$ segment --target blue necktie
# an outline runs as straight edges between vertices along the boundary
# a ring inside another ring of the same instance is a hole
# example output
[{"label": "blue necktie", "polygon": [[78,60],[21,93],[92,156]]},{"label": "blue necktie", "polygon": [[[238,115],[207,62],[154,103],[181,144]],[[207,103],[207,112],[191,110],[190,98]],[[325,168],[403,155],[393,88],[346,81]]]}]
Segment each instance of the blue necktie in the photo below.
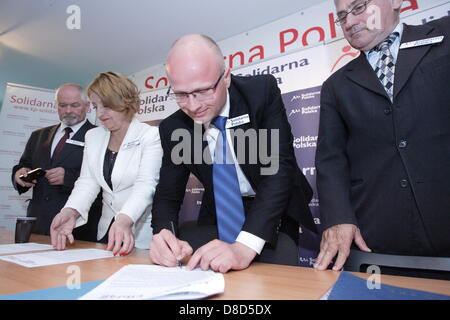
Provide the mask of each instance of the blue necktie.
[{"label": "blue necktie", "polygon": [[217,221],[218,227],[219,239],[225,242],[231,243],[235,242],[245,220],[244,210],[235,165],[227,142],[225,126],[227,119],[226,117],[219,116],[212,121],[212,124],[220,130],[216,143],[214,154],[213,173],[213,182]]}]

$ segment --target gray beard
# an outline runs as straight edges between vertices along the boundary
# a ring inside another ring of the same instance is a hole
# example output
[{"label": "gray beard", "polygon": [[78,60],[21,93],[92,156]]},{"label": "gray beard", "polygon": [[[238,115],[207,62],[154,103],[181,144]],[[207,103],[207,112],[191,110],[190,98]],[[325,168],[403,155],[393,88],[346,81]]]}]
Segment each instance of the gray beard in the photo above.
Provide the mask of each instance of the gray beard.
[{"label": "gray beard", "polygon": [[72,126],[77,124],[81,122],[82,120],[78,119],[80,118],[76,116],[66,116],[61,119],[61,120],[64,124],[68,126]]}]

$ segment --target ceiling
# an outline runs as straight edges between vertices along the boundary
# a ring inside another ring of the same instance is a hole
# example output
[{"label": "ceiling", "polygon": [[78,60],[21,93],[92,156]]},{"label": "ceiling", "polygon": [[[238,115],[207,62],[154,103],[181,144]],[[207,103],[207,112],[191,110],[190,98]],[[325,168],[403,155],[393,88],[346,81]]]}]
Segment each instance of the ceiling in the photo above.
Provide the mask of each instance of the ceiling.
[{"label": "ceiling", "polygon": [[[0,101],[2,101],[6,82],[10,82],[48,88],[55,88],[62,82],[73,82],[86,85],[101,71],[112,70],[128,75],[163,62],[168,48],[176,38],[187,33],[204,33],[219,41],[284,17],[320,2],[316,0],[229,0],[225,1],[209,0],[167,0],[163,1],[147,0],[0,0]],[[80,30],[68,30],[66,23],[74,11],[65,12],[71,4],[80,7]]]}]

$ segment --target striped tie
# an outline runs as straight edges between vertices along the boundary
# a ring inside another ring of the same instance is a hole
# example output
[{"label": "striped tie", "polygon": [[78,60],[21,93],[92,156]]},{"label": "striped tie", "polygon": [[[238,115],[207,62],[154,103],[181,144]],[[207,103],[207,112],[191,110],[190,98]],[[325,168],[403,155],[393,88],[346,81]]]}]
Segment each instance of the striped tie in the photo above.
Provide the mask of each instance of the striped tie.
[{"label": "striped tie", "polygon": [[220,130],[217,140],[214,153],[213,174],[213,183],[218,229],[219,239],[226,242],[231,243],[235,242],[245,220],[244,210],[235,165],[230,152],[226,137],[225,125],[228,118],[219,116],[211,122]]},{"label": "striped tie", "polygon": [[393,100],[393,94],[394,82],[395,68],[394,59],[390,50],[390,47],[395,40],[399,36],[399,32],[394,32],[388,36],[385,40],[376,46],[373,50],[376,51],[381,52],[380,58],[377,63],[375,70],[377,76],[383,86],[392,103]]}]

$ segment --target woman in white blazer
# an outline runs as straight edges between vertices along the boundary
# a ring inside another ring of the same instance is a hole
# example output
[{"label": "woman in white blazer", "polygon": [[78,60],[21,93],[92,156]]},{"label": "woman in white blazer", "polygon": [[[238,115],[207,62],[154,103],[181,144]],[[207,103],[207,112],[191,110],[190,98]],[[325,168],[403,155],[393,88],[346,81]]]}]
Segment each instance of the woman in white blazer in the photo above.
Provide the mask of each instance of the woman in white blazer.
[{"label": "woman in white blazer", "polygon": [[127,255],[135,247],[148,249],[152,237],[151,220],[151,208],[152,200],[159,177],[162,155],[158,129],[140,122],[134,117],[139,108],[139,92],[135,84],[123,75],[111,72],[98,75],[89,86],[87,92],[102,126],[90,130],[86,133],[83,162],[80,175],[65,206],[52,222],[50,233],[53,246],[59,250],[65,249],[66,239],[73,243],[72,229],[88,222],[88,211],[100,189],[102,189],[103,203],[102,214],[98,226],[97,241],[108,243],[107,250],[112,250],[114,254]]}]

